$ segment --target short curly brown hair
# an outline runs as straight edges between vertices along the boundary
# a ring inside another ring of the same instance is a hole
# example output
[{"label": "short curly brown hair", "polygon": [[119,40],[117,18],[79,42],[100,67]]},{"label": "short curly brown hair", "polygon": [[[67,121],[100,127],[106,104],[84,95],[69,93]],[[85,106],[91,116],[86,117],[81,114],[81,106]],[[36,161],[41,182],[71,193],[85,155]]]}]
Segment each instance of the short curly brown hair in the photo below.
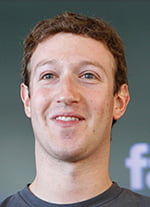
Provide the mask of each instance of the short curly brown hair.
[{"label": "short curly brown hair", "polygon": [[30,82],[30,70],[28,69],[28,65],[30,61],[32,55],[37,47],[39,43],[46,39],[50,36],[61,32],[70,33],[86,36],[102,42],[106,46],[113,56],[115,60],[116,65],[116,69],[114,75],[114,94],[119,91],[121,85],[125,83],[128,84],[127,75],[127,67],[125,57],[124,47],[122,41],[116,31],[108,24],[100,18],[92,17],[88,17],[74,13],[70,12],[66,12],[62,14],[55,17],[56,18],[41,21],[35,26],[31,32],[27,37],[24,42],[24,51],[22,63],[22,75],[23,81],[28,87]]}]

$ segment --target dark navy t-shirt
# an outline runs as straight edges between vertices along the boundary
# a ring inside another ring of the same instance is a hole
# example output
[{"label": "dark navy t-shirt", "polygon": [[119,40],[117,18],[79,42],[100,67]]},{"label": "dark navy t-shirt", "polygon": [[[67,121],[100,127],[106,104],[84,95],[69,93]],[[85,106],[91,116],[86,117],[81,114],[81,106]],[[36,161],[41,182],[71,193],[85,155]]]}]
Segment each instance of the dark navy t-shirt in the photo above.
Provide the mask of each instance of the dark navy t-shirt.
[{"label": "dark navy t-shirt", "polygon": [[22,191],[21,191],[7,198],[1,203],[0,202],[0,207],[150,207],[150,197],[148,197],[138,194],[126,189],[122,188],[121,188],[116,184],[118,183],[113,183],[111,187],[108,190],[101,194],[95,197],[88,200],[76,203],[70,204],[60,204],[50,203],[42,200],[37,197],[31,192],[29,190],[27,185]]}]

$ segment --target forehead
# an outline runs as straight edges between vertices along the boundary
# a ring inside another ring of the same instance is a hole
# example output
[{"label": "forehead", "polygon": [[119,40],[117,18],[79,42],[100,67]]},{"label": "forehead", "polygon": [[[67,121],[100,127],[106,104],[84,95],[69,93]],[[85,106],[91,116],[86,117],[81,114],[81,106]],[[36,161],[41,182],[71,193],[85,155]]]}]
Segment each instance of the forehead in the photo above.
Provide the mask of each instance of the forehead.
[{"label": "forehead", "polygon": [[46,61],[53,60],[53,59],[59,62],[66,63],[75,63],[82,61],[96,62],[100,64],[105,68],[114,68],[115,64],[115,61],[113,56],[106,46],[103,43],[92,38],[74,34],[68,33],[58,33],[50,37],[38,44],[38,45],[32,56],[29,65],[29,69],[34,70],[39,63]]}]

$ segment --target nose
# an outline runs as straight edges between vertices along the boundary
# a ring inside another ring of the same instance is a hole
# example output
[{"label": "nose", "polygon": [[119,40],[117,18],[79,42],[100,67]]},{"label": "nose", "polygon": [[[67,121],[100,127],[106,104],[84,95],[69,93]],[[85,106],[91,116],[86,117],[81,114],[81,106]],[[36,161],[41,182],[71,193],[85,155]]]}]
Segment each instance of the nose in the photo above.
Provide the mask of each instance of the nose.
[{"label": "nose", "polygon": [[62,80],[60,85],[59,86],[60,88],[59,93],[57,97],[57,103],[62,103],[66,105],[70,105],[76,103],[78,103],[80,100],[80,96],[79,87],[76,80],[74,79],[76,78],[67,77]]}]

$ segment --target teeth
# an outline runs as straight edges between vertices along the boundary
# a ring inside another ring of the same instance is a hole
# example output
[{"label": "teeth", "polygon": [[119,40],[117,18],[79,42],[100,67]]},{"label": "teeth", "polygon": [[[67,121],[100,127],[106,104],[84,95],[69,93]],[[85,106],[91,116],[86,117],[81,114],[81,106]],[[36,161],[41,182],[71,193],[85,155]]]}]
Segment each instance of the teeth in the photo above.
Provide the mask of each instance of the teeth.
[{"label": "teeth", "polygon": [[79,118],[73,117],[59,116],[60,117],[56,117],[56,120],[69,121],[74,121],[79,120]]}]

